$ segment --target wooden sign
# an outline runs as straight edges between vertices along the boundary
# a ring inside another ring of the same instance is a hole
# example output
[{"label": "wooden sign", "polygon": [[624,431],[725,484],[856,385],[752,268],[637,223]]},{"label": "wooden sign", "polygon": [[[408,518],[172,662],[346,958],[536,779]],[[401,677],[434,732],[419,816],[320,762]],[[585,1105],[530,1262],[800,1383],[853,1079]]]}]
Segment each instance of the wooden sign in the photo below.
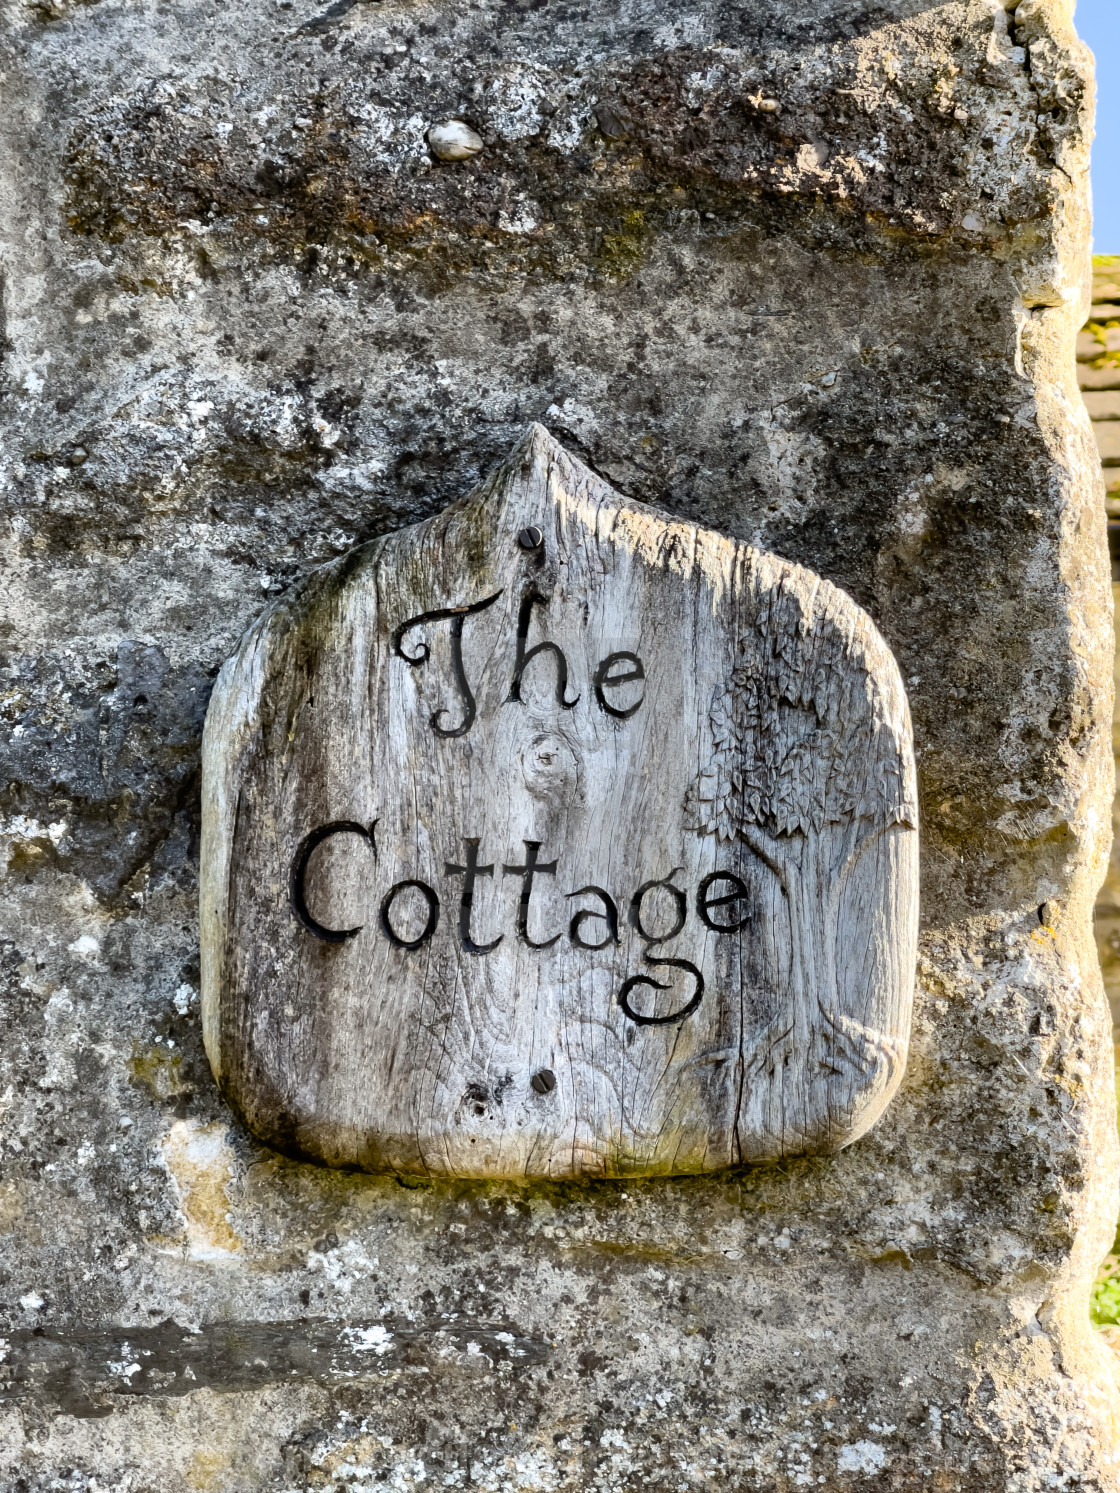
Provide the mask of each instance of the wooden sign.
[{"label": "wooden sign", "polygon": [[845,1146],[876,1121],[899,1083],[906,1054],[916,947],[917,869],[915,779],[907,704],[896,664],[872,622],[845,594],[810,572],[722,535],[621,498],[535,426],[505,464],[471,496],[434,518],[350,552],[273,605],[250,630],[218,680],[205,731],[202,902],[203,998],[207,1052],[225,1094],[263,1141],[332,1165],[485,1178],[685,1173]]}]

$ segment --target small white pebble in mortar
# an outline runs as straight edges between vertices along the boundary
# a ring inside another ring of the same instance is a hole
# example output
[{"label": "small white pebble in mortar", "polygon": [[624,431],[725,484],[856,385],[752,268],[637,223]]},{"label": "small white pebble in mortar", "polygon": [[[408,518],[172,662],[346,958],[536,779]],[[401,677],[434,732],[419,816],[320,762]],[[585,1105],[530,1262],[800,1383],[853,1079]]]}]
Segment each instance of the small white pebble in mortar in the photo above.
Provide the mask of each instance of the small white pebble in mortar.
[{"label": "small white pebble in mortar", "polygon": [[483,144],[481,137],[463,121],[451,120],[431,127],[428,132],[428,143],[434,155],[441,160],[454,161],[469,159],[481,151]]}]

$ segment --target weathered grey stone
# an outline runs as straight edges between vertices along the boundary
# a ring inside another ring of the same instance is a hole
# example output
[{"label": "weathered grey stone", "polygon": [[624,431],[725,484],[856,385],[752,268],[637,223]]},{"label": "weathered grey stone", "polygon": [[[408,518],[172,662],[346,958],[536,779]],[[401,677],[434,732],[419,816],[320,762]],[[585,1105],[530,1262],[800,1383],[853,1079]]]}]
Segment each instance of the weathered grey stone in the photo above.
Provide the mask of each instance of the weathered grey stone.
[{"label": "weathered grey stone", "polygon": [[[0,1475],[11,1488],[250,1489],[446,1486],[1040,1489],[1118,1485],[1109,1359],[1087,1328],[1086,1291],[1117,1214],[1108,1024],[1088,924],[1108,838],[1109,599],[1096,451],[1074,379],[1074,343],[1087,309],[1085,177],[1089,66],[1062,0],[773,0],[567,4],[169,0],[159,7],[9,0],[4,12],[0,227],[5,292],[5,845],[0,1303],[7,1321]],[[431,515],[471,488],[535,418],[619,489],[815,569],[866,607],[901,662],[913,711],[922,807],[923,947],[909,1073],[880,1126],[840,1155],[686,1180],[558,1185],[411,1184],[338,1174],[280,1158],[253,1143],[218,1099],[204,1059],[198,1020],[197,783],[201,722],[212,678],[267,599],[356,542]],[[478,131],[485,148],[469,161],[434,162],[425,132],[453,118]],[[177,1330],[197,1327],[214,1352],[187,1351]]]}]

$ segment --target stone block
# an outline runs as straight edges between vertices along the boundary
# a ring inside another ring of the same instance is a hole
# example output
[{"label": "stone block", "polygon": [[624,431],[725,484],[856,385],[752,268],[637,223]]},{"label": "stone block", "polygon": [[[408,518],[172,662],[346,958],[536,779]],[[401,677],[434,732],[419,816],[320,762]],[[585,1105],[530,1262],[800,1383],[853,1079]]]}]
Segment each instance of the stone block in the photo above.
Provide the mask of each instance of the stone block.
[{"label": "stone block", "polygon": [[[930,1488],[962,1493],[1119,1485],[1112,1355],[1088,1324],[1087,1294],[1118,1214],[1110,1025],[1089,925],[1110,833],[1111,605],[1098,456],[1076,382],[1075,346],[1089,300],[1087,171],[1092,69],[1063,0],[713,0],[244,1],[166,0],[157,6],[9,0],[0,37],[4,569],[0,1109],[0,1485],[22,1490],[504,1490]],[[793,1155],[687,1177],[498,1181],[336,1171],[256,1139],[210,1075],[199,1012],[200,748],[210,690],[247,629],[322,565],[446,511],[497,465],[534,420],[620,496],[817,574],[869,616],[898,664],[913,722],[922,853],[917,983],[907,1071],[879,1123],[834,1155]],[[449,124],[472,153],[437,154]]]},{"label": "stone block", "polygon": [[1083,397],[1096,431],[1096,423],[1120,420],[1120,389],[1111,391],[1085,391]]},{"label": "stone block", "polygon": [[1099,368],[1087,366],[1083,363],[1078,365],[1077,374],[1079,385],[1084,390],[1109,390],[1120,389],[1120,363],[1109,363]]}]

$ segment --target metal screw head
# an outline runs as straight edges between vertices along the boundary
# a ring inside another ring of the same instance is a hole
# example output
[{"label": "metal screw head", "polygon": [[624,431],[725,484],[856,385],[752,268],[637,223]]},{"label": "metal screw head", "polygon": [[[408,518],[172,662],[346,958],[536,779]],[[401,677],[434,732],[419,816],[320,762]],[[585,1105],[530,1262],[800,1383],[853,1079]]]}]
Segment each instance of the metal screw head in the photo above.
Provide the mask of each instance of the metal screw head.
[{"label": "metal screw head", "polygon": [[543,533],[537,526],[528,526],[519,532],[517,542],[523,550],[530,551],[538,549],[543,543]]},{"label": "metal screw head", "polygon": [[554,1072],[550,1069],[545,1068],[538,1071],[530,1080],[531,1086],[537,1094],[544,1095],[550,1092],[555,1088],[557,1080]]}]

